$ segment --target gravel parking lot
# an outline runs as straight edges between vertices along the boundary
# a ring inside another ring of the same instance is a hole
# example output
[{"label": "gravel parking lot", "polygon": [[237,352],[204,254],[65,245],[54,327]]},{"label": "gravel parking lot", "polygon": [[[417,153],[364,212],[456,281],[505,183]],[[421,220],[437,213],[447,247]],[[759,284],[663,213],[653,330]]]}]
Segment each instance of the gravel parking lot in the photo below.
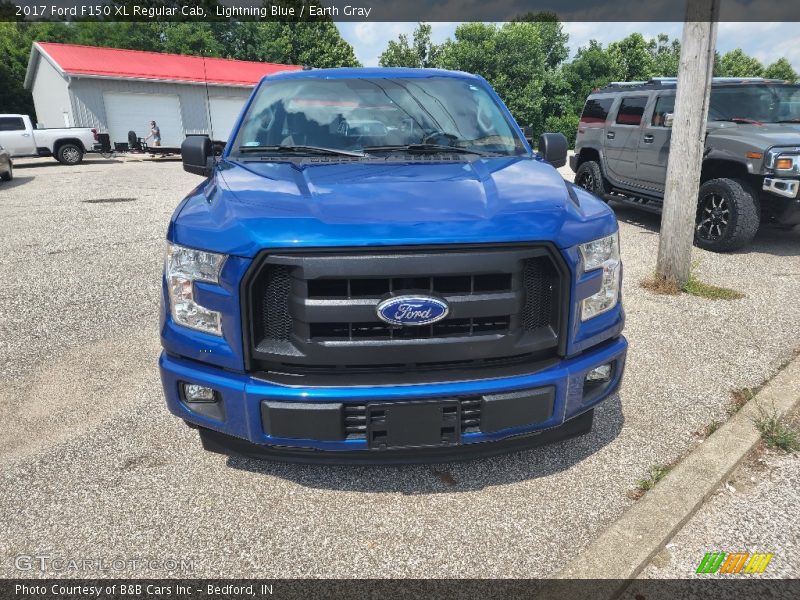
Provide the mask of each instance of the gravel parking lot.
[{"label": "gravel parking lot", "polygon": [[[177,202],[201,179],[183,172],[179,161],[88,160],[78,167],[65,167],[50,159],[17,160],[14,182],[0,184],[0,219],[3,241],[0,272],[0,419],[6,432],[0,439],[0,575],[7,577],[55,574],[15,569],[15,556],[41,554],[64,557],[191,559],[193,577],[541,577],[556,571],[634,502],[627,495],[651,465],[669,463],[700,442],[695,432],[714,419],[723,419],[731,389],[759,385],[790,357],[800,338],[800,231],[762,231],[749,251],[719,256],[695,249],[698,275],[707,282],[739,289],[747,298],[731,302],[651,295],[637,284],[655,268],[658,216],[619,208],[630,350],[622,393],[597,410],[593,433],[582,438],[513,455],[450,465],[397,467],[345,467],[285,465],[219,456],[201,451],[195,433],[166,411],[157,370],[159,281],[167,222]],[[113,576],[164,576],[171,573],[157,569],[106,573]]]}]

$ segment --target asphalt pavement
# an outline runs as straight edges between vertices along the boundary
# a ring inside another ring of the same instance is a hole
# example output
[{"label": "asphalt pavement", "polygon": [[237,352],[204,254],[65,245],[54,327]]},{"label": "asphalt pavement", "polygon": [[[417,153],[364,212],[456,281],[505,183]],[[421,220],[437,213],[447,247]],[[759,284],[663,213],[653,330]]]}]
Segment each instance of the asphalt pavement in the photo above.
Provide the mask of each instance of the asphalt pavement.
[{"label": "asphalt pavement", "polygon": [[17,160],[13,183],[0,183],[0,219],[3,251],[0,255],[0,447],[0,576],[87,576],[80,570],[20,570],[19,556],[44,555],[57,558],[148,559],[146,563],[90,574],[111,576],[388,577],[543,577],[558,570],[634,502],[628,494],[651,465],[669,463],[700,442],[696,430],[724,416],[731,390],[761,384],[791,356],[800,336],[800,231],[762,231],[748,251],[717,255],[694,249],[697,273],[705,281],[742,290],[747,298],[731,302],[653,295],[637,285],[656,265],[658,216],[619,207],[630,350],[623,390],[596,411],[595,429],[585,437],[521,453],[449,465],[373,467],[301,466],[225,457],[203,452],[193,431],[168,413],[162,397],[157,367],[159,291],[166,225],[176,204],[201,179],[182,171],[179,161],[88,160],[78,167],[65,167],[50,159]]}]

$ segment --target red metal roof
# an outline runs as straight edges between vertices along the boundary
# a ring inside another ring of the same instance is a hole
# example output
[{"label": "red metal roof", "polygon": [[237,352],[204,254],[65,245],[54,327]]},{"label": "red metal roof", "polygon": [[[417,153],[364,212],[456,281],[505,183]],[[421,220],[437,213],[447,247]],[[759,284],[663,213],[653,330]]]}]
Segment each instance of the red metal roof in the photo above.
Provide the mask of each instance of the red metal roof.
[{"label": "red metal roof", "polygon": [[44,42],[37,42],[38,46],[67,74],[77,76],[94,76],[99,77],[201,83],[206,81],[213,85],[254,86],[263,76],[286,70],[298,70],[299,66],[215,58],[205,58],[194,56]]}]

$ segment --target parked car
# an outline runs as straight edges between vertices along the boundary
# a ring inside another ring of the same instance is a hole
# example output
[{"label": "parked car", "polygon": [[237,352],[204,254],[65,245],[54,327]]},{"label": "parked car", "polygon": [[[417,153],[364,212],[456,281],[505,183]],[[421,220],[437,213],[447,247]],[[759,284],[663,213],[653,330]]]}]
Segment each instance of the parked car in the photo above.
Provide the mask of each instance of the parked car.
[{"label": "parked car", "polygon": [[[727,251],[748,245],[763,222],[790,229],[800,223],[800,86],[777,80],[714,78],[712,87],[696,219],[695,244],[708,250]],[[591,94],[587,100],[580,121],[574,154],[570,162],[577,184],[606,199],[612,198],[641,207],[660,210],[664,193],[676,90],[675,79],[654,79],[647,82],[614,83]]]},{"label": "parked car", "polygon": [[0,144],[0,180],[5,181],[9,181],[13,179],[13,163],[9,152]]},{"label": "parked car", "polygon": [[1,114],[0,119],[0,142],[10,153],[12,157],[41,156],[53,156],[61,163],[69,165],[80,164],[86,152],[99,152],[101,148],[97,136],[97,129],[82,128],[34,129],[29,116],[14,114]]},{"label": "parked car", "polygon": [[215,157],[208,137],[189,137],[181,146],[184,169],[207,178],[179,204],[168,227],[161,321],[161,377],[169,410],[199,431],[206,449],[302,461],[436,461],[517,449],[590,431],[595,406],[614,393],[622,378],[627,346],[620,292],[622,274],[616,217],[603,201],[563,179],[554,167],[566,165],[567,143],[562,134],[544,134],[534,154],[506,107],[483,78],[463,73],[421,69],[315,69],[274,74],[257,85],[221,157]]}]

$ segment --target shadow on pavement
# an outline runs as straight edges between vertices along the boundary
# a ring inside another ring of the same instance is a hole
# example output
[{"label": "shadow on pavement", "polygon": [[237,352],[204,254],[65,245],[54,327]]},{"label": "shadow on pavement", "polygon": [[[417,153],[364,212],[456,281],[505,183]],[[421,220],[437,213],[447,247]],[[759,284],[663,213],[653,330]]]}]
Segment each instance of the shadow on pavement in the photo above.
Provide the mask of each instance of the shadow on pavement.
[{"label": "shadow on pavement", "polygon": [[[22,177],[16,176],[9,182],[3,181],[0,182],[0,199],[2,199],[5,192],[25,184],[33,180],[35,178],[32,176]],[[14,168],[16,171],[16,164]]]},{"label": "shadow on pavement", "polygon": [[612,200],[608,205],[613,209],[618,221],[633,225],[642,229],[642,233],[651,233],[658,234],[660,227],[661,215],[619,203]]},{"label": "shadow on pavement", "polygon": [[47,161],[41,158],[23,162],[21,159],[14,159],[14,170],[31,168],[52,167],[62,167],[71,168],[75,167],[79,168],[85,165],[120,164],[124,162],[117,158],[104,159],[100,157],[94,158],[85,158],[82,162],[77,165],[65,165],[52,158],[46,157]]},{"label": "shadow on pavement", "polygon": [[[745,248],[729,253],[744,255],[754,252],[782,256],[800,256],[800,225],[789,230],[767,223],[762,225],[753,241]],[[660,227],[661,215],[631,207],[612,201],[610,205],[614,211],[618,221],[632,225],[641,229],[640,233],[658,235]]]},{"label": "shadow on pavement", "polygon": [[311,488],[372,493],[435,494],[473,491],[543,477],[566,470],[598,451],[616,438],[622,429],[624,421],[619,394],[615,394],[596,408],[593,428],[590,434],[521,452],[454,463],[423,465],[360,465],[352,466],[330,465],[305,465],[274,462],[235,456],[227,458],[227,465],[233,468],[260,474],[283,478]]}]

